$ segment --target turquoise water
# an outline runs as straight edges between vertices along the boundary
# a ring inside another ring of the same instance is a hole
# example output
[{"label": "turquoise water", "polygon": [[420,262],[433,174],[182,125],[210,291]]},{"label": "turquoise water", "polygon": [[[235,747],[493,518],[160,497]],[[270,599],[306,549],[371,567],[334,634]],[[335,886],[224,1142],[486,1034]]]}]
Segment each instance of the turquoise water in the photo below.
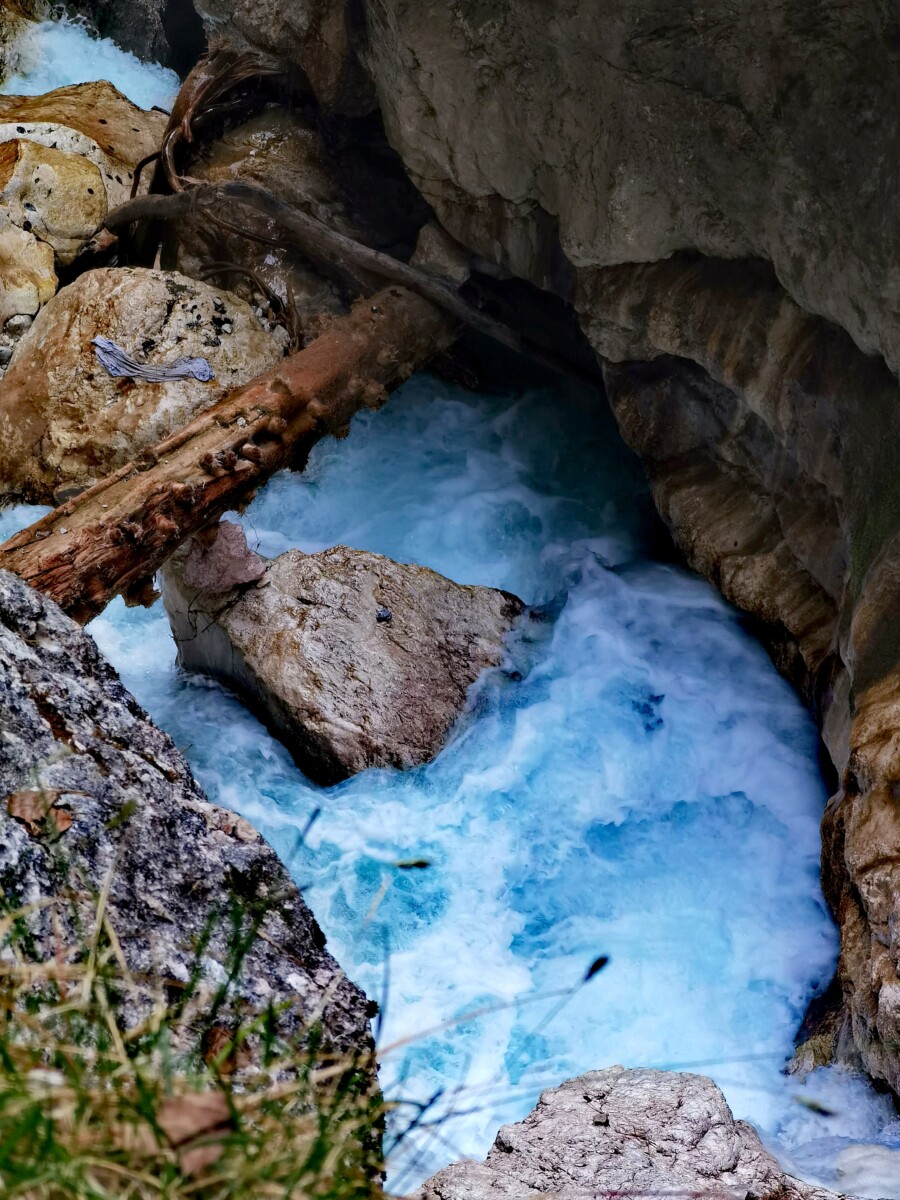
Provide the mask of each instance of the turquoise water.
[{"label": "turquoise water", "polygon": [[[113,606],[90,628],[128,685],[183,748],[210,796],[251,818],[288,862],[344,967],[386,1009],[379,1040],[387,1048],[382,1075],[388,1095],[423,1102],[443,1091],[431,1110],[441,1125],[398,1146],[391,1180],[400,1191],[461,1154],[483,1154],[500,1124],[528,1112],[541,1086],[603,1065],[698,1065],[719,1081],[737,1114],[752,1119],[780,1151],[802,1155],[810,1140],[869,1137],[890,1123],[889,1107],[863,1083],[841,1072],[820,1072],[805,1087],[841,1113],[828,1121],[795,1102],[802,1085],[780,1074],[810,995],[832,974],[838,945],[818,887],[819,821],[826,794],[816,766],[816,733],[803,708],[731,608],[697,576],[654,556],[664,544],[641,477],[597,397],[562,389],[474,396],[426,376],[408,383],[381,413],[358,417],[349,440],[317,446],[306,474],[277,476],[242,518],[252,545],[272,556],[293,545],[310,552],[339,542],[430,565],[459,581],[507,587],[536,608],[508,645],[508,662],[481,680],[449,745],[431,765],[407,773],[375,769],[327,791],[310,784],[258,723],[218,686],[177,673],[165,616]],[[602,953],[611,961],[588,985],[578,987],[588,965]],[[428,859],[426,871],[397,868],[407,859]],[[297,835],[321,809],[301,852]]]},{"label": "turquoise water", "polygon": [[[817,1071],[804,1085],[780,1074],[808,999],[833,972],[838,945],[818,886],[819,820],[825,796],[816,767],[816,735],[808,717],[735,613],[703,581],[671,563],[639,472],[597,397],[561,388],[473,396],[423,375],[405,386],[381,413],[359,416],[348,441],[317,446],[305,475],[276,477],[242,518],[251,543],[270,556],[295,545],[310,552],[340,542],[431,566],[460,581],[507,587],[535,607],[508,645],[508,661],[480,681],[449,744],[433,763],[413,772],[370,771],[328,791],[312,786],[259,724],[217,685],[179,673],[164,612],[112,605],[90,630],[133,692],[183,749],[210,796],[250,817],[288,862],[347,972],[382,1002],[383,1083],[390,1098],[431,1103],[417,1133],[395,1144],[416,1108],[406,1107],[392,1130],[392,1186],[402,1191],[461,1154],[483,1155],[501,1122],[525,1115],[541,1087],[610,1063],[695,1068],[718,1079],[737,1115],[750,1118],[788,1165],[829,1182],[836,1154],[856,1141],[900,1142],[891,1107],[859,1078],[840,1070]],[[77,25],[45,25],[31,34],[27,78],[9,81],[5,90],[38,92],[69,82],[106,76],[141,105],[171,103],[175,77],[87,37]],[[7,536],[45,510],[22,508],[0,515],[0,535]],[[891,1162],[864,1194],[900,1196]],[[811,1094],[835,1110],[829,1119],[796,1102]],[[610,963],[583,987],[584,971],[601,954]],[[403,871],[397,862],[428,859],[427,870]],[[300,853],[297,835],[320,810]]]},{"label": "turquoise water", "polygon": [[39,95],[59,87],[103,79],[108,80],[140,107],[147,109],[157,106],[169,110],[178,91],[179,81],[175,72],[155,64],[143,64],[135,56],[120,49],[109,39],[93,39],[78,21],[42,21],[28,27],[7,56],[15,70],[0,86],[0,93],[15,95]]}]

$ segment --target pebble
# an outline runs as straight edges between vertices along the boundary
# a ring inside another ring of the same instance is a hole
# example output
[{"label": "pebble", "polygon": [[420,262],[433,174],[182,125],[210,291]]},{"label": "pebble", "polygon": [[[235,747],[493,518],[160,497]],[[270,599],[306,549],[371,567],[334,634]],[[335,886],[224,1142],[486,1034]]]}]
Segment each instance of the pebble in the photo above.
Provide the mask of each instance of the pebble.
[{"label": "pebble", "polygon": [[5,328],[8,333],[15,337],[20,337],[30,328],[33,322],[33,318],[29,315],[25,314],[18,314],[9,317],[6,323]]},{"label": "pebble", "polygon": [[376,621],[379,623],[388,623],[392,621],[392,611],[387,607],[382,606],[377,610],[376,617]]}]

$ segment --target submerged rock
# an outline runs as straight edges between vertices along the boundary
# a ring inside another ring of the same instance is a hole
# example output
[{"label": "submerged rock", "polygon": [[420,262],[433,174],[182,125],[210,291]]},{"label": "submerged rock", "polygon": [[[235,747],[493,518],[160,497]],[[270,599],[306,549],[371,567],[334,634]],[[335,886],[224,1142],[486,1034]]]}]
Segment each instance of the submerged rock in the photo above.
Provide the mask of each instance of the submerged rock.
[{"label": "submerged rock", "polygon": [[[303,770],[316,781],[329,784],[372,766],[410,767],[428,761],[439,751],[451,727],[465,707],[467,690],[483,670],[501,663],[504,638],[524,606],[515,596],[491,588],[461,586],[424,567],[400,564],[376,554],[339,546],[313,555],[292,550],[267,563],[249,550],[237,555],[233,528],[225,524],[214,545],[206,550],[195,541],[170,560],[163,572],[163,593],[184,668],[207,673],[239,691],[289,748]],[[234,588],[237,568],[252,583]],[[220,562],[221,582],[212,586]]]},{"label": "submerged rock", "polygon": [[[0,900],[4,907],[38,904],[66,892],[76,907],[38,908],[28,920],[38,958],[53,958],[69,936],[74,947],[92,935],[98,893],[109,883],[106,913],[132,971],[184,983],[189,980],[207,922],[217,911],[227,915],[233,897],[249,904],[271,902],[224,1017],[234,1014],[236,1001],[259,1013],[272,1001],[286,1031],[301,1032],[311,1019],[321,1019],[326,1042],[342,1051],[365,1050],[370,1043],[365,997],[342,973],[326,950],[323,934],[275,854],[246,821],[207,802],[170,739],[155,727],[99,654],[93,640],[50,601],[7,572],[0,573]],[[231,927],[227,917],[212,924],[210,941],[199,961],[203,980],[198,1005],[219,985],[230,961]]]},{"label": "submerged rock", "polygon": [[543,1093],[535,1109],[522,1122],[501,1129],[484,1163],[463,1161],[438,1172],[409,1200],[531,1200],[544,1195],[559,1200],[582,1200],[589,1196],[700,1196],[715,1200],[836,1200],[833,1193],[804,1184],[784,1173],[748,1123],[735,1121],[719,1088],[705,1076],[650,1070],[627,1070],[618,1066],[584,1075]]},{"label": "submerged rock", "polygon": [[[174,273],[137,268],[113,268],[86,273],[48,302],[17,346],[0,392],[0,492],[45,504],[70,488],[83,488],[169,435],[224,394],[270,368],[284,354],[284,331],[264,332],[249,306],[233,295]],[[215,378],[207,382],[191,378],[155,383],[113,376],[101,365],[92,342],[99,335],[109,338],[132,356],[153,363],[168,363],[180,357],[203,357],[209,361]]]}]

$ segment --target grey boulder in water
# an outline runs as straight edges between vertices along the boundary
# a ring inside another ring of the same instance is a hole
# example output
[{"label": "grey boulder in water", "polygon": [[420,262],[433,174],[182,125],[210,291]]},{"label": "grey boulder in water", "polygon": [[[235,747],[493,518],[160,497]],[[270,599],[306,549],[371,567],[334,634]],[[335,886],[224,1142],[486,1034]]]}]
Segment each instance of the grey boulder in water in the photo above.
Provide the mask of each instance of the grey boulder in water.
[{"label": "grey boulder in water", "polygon": [[536,1107],[522,1122],[501,1128],[485,1162],[461,1161],[435,1174],[410,1200],[533,1200],[545,1196],[560,1200],[586,1200],[590,1197],[701,1197],[713,1200],[837,1200],[834,1193],[808,1185],[784,1173],[750,1125],[734,1119],[719,1088],[708,1078],[689,1074],[616,1066],[583,1075],[543,1093]]},{"label": "grey boulder in water", "polygon": [[292,550],[268,562],[244,547],[243,559],[235,546],[234,526],[224,525],[212,547],[191,542],[163,570],[163,594],[184,667],[211,675],[239,692],[291,751],[301,768],[315,781],[329,785],[371,766],[411,767],[432,759],[444,743],[451,727],[466,706],[467,691],[482,671],[503,661],[503,640],[523,608],[521,601],[504,591],[456,584],[426,567],[400,564],[380,555],[339,546],[312,555]]}]

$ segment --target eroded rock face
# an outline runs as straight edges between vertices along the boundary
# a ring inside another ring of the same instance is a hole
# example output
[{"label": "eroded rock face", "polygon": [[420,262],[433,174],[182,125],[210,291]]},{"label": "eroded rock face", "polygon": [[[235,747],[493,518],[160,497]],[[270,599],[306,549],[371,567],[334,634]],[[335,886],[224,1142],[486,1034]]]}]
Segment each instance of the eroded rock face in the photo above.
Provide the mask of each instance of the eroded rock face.
[{"label": "eroded rock face", "polygon": [[[132,971],[187,982],[194,964],[194,949],[214,908],[228,910],[231,896],[272,905],[251,948],[237,993],[255,1011],[284,1003],[284,1031],[301,1031],[320,1004],[326,1040],[340,1051],[364,1050],[370,1043],[364,995],[345,979],[324,947],[325,938],[275,854],[246,821],[207,802],[173,743],[153,725],[99,654],[93,641],[51,602],[7,572],[0,572],[0,893],[4,906],[19,906],[59,895],[61,887],[75,894],[86,938],[93,927],[96,897],[111,877],[107,912]],[[215,990],[230,960],[229,922],[216,922],[202,961],[203,995]],[[39,909],[30,919],[39,952],[49,959],[61,949],[49,909]],[[68,907],[61,905],[57,913],[63,930],[79,946]],[[28,796],[56,807],[39,820],[27,805]]]},{"label": "eroded rock face", "polygon": [[772,262],[782,285],[803,309],[834,319],[866,352],[881,351],[895,369],[900,365],[900,270],[892,240],[900,209],[896,159],[884,134],[900,103],[900,22],[877,5],[826,0],[773,0],[737,9],[725,0],[688,8],[669,0],[515,1],[378,0],[367,4],[368,42],[365,55],[391,139],[446,228],[463,243],[535,282],[550,283],[554,237],[574,269],[663,258],[688,249],[716,258],[760,257]]},{"label": "eroded rock face", "polygon": [[824,826],[823,883],[842,932],[841,972],[847,1020],[835,1027],[834,1045],[851,1046],[871,1075],[900,1093],[900,821],[896,799],[900,784],[900,533],[900,480],[895,450],[900,441],[900,386],[880,358],[862,356],[846,333],[796,307],[764,264],[671,260],[663,263],[607,268],[584,279],[579,295],[583,323],[607,361],[603,375],[622,433],[647,465],[657,505],[694,567],[710,577],[728,598],[758,617],[777,664],[799,685],[816,715],[842,787],[828,807]]},{"label": "eroded rock face", "polygon": [[[163,594],[184,667],[209,674],[239,691],[285,743],[309,777],[328,785],[371,766],[411,767],[429,760],[439,751],[452,724],[465,708],[467,690],[483,670],[502,662],[504,636],[524,607],[514,596],[492,589],[459,585],[424,567],[399,564],[379,555],[339,546],[313,555],[291,550],[268,563],[248,550],[241,559],[227,524],[212,548],[194,542],[177,554],[163,570]],[[247,587],[231,586],[243,571]],[[221,582],[209,590],[220,568]]]},{"label": "eroded rock face", "polygon": [[616,1067],[589,1073],[543,1093],[535,1110],[522,1122],[501,1129],[484,1163],[464,1161],[441,1170],[409,1200],[527,1200],[548,1195],[557,1200],[583,1200],[584,1196],[635,1195],[700,1195],[716,1200],[835,1200],[834,1194],[805,1184],[785,1174],[747,1123],[735,1121],[720,1090],[707,1078],[687,1074]]},{"label": "eroded rock face", "polygon": [[[283,331],[265,332],[248,305],[231,294],[174,273],[137,268],[113,268],[88,272],[48,302],[18,346],[0,389],[0,491],[44,504],[68,489],[85,487],[169,435],[228,391],[270,368],[283,355],[286,340]],[[113,340],[133,357],[163,364],[183,356],[207,358],[215,375],[208,383],[191,378],[155,383],[111,376],[98,360],[91,342],[98,334]]]}]

